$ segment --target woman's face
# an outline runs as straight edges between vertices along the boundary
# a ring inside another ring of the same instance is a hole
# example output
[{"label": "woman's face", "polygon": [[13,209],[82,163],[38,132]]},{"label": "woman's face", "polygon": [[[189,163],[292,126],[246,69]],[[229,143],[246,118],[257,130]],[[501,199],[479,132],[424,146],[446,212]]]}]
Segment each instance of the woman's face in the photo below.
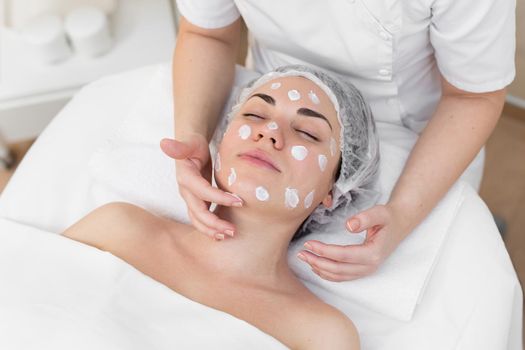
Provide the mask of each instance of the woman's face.
[{"label": "woman's face", "polygon": [[302,77],[284,77],[271,80],[254,91],[232,119],[220,145],[215,168],[215,177],[219,188],[236,194],[241,197],[246,204],[255,204],[275,209],[310,213],[321,201],[328,200],[330,204],[329,193],[333,183],[334,174],[340,158],[340,126],[335,109],[331,101],[321,88],[311,81]]}]

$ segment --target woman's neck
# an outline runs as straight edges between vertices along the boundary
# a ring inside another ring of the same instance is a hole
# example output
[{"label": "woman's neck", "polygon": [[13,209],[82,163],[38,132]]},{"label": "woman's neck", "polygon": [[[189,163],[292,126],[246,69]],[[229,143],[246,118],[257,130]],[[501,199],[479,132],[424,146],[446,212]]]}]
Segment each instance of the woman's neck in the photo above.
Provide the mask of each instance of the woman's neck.
[{"label": "woman's neck", "polygon": [[223,241],[216,241],[199,232],[190,235],[192,241],[189,248],[198,253],[199,259],[205,259],[204,264],[211,269],[215,269],[228,278],[237,279],[247,282],[270,284],[277,283],[285,278],[289,279],[291,273],[287,261],[287,252],[290,241],[300,221],[292,220],[285,220],[279,221],[274,218],[278,215],[268,213],[268,217],[264,218],[259,210],[255,216],[251,209],[245,208],[218,207],[214,213],[220,217],[234,224],[236,228],[234,237],[227,236]]}]

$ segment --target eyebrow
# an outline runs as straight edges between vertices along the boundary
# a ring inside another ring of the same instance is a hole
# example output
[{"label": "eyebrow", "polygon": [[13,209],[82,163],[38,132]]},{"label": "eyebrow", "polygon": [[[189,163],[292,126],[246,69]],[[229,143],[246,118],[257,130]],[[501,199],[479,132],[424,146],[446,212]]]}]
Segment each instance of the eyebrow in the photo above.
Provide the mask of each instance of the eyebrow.
[{"label": "eyebrow", "polygon": [[[306,108],[302,107],[297,110],[297,114],[305,116],[314,117],[319,118],[327,122],[327,123],[332,131],[333,130],[332,126],[328,119],[322,114],[308,108]],[[261,93],[257,93],[248,98],[250,99],[253,97],[258,97],[265,101],[267,103],[273,106],[277,105],[275,100],[272,96],[265,94]]]}]

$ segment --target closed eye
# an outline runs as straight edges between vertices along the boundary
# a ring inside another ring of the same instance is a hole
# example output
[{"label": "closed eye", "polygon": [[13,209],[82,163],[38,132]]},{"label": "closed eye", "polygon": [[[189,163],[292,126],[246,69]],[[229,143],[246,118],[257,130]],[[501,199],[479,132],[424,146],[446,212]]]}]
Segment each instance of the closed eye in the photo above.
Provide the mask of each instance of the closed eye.
[{"label": "closed eye", "polygon": [[248,117],[252,117],[258,119],[264,120],[265,118],[262,117],[258,115],[250,113],[244,113],[243,116]]},{"label": "closed eye", "polygon": [[317,137],[313,135],[308,132],[301,130],[296,130],[299,132],[303,134],[307,137],[315,141],[319,141],[319,137],[318,139]]}]

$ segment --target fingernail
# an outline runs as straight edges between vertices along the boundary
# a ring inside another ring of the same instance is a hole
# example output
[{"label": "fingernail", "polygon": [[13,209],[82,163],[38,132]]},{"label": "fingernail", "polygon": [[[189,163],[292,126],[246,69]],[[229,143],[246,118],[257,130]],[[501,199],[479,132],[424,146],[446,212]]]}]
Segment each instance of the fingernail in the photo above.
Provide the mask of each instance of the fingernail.
[{"label": "fingernail", "polygon": [[235,231],[231,230],[227,229],[229,230],[224,230],[224,233],[232,237],[234,236],[234,232]]},{"label": "fingernail", "polygon": [[307,262],[306,256],[302,253],[301,252],[297,254],[297,257],[301,260],[305,262]]},{"label": "fingernail", "polygon": [[232,205],[232,206],[237,207],[242,207],[243,205],[243,203],[241,202],[235,201],[237,202],[233,202]]},{"label": "fingernail", "polygon": [[307,242],[304,244],[304,247],[309,250],[312,250],[313,248],[311,244]]},{"label": "fingernail", "polygon": [[359,228],[359,223],[356,221],[351,221],[349,225],[349,227],[352,232],[356,232]]},{"label": "fingernail", "polygon": [[224,234],[218,233],[219,234],[215,234],[215,238],[218,240],[224,240]]},{"label": "fingernail", "polygon": [[232,203],[233,206],[238,207],[242,207],[243,203],[242,199],[237,195],[233,193],[227,192],[225,193],[227,193],[236,199],[236,201]]}]

